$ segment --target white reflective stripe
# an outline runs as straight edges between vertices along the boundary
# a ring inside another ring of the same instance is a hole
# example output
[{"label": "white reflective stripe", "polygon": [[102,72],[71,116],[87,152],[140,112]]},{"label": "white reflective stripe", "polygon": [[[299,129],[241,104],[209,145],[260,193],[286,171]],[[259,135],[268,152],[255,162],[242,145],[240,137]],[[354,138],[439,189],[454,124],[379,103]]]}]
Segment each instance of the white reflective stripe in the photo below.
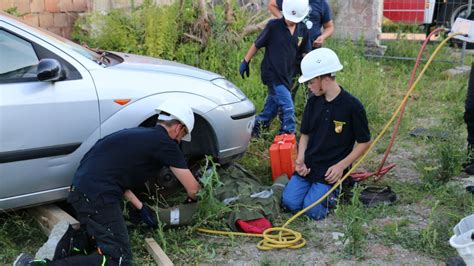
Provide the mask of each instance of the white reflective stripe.
[{"label": "white reflective stripe", "polygon": [[179,225],[180,213],[179,208],[176,207],[176,208],[171,209],[170,214],[170,224],[173,225]]},{"label": "white reflective stripe", "polygon": [[235,197],[227,198],[222,201],[225,205],[227,205],[239,199],[239,196],[237,196]]},{"label": "white reflective stripe", "polygon": [[263,199],[271,197],[273,194],[273,190],[271,189],[267,190],[264,190],[260,192],[254,193],[249,196],[252,198],[265,198]]},{"label": "white reflective stripe", "polygon": [[276,186],[283,187],[284,189],[285,185],[278,183],[276,183],[271,186]]}]

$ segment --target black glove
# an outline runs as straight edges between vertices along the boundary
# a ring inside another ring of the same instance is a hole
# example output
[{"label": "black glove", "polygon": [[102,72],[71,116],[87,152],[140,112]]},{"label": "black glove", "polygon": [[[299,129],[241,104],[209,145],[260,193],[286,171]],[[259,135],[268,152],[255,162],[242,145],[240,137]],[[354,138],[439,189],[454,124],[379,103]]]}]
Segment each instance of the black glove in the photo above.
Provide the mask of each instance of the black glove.
[{"label": "black glove", "polygon": [[126,206],[128,210],[129,219],[133,224],[138,225],[141,221],[141,216],[139,210],[134,207],[129,201]]},{"label": "black glove", "polygon": [[143,206],[139,211],[140,216],[143,222],[149,226],[153,228],[154,228],[158,227],[158,223],[157,216],[154,210],[149,207],[150,206],[144,205]]},{"label": "black glove", "polygon": [[192,198],[188,196],[183,203],[184,204],[196,203],[197,202],[197,198],[195,199]]},{"label": "black glove", "polygon": [[240,65],[239,71],[242,78],[245,79],[244,73],[248,78],[250,73],[250,69],[249,67],[250,61],[248,62],[244,59],[243,59]]}]

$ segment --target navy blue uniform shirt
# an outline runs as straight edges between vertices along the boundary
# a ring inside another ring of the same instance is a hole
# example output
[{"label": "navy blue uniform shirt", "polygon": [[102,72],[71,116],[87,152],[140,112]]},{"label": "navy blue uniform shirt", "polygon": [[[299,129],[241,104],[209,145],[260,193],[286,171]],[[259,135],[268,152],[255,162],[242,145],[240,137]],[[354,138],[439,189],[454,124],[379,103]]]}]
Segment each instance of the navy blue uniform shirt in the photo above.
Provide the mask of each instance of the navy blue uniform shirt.
[{"label": "navy blue uniform shirt", "polygon": [[301,133],[309,136],[308,144],[305,153],[305,163],[307,167],[311,169],[306,178],[312,182],[328,183],[324,180],[324,176],[328,168],[342,160],[352,152],[355,142],[362,143],[370,141],[370,133],[365,110],[361,102],[355,97],[341,88],[341,92],[332,101],[327,102],[324,96],[313,96],[309,98],[304,111],[300,131]]},{"label": "navy blue uniform shirt", "polygon": [[87,194],[88,197],[94,200],[100,197],[106,202],[114,202],[122,200],[125,190],[143,185],[149,178],[154,177],[163,166],[170,166],[183,169],[187,168],[186,162],[177,142],[169,137],[165,128],[159,125],[153,128],[134,128],[121,130],[105,137],[97,142],[85,155],[81,161],[79,166],[73,179],[73,184],[78,191]]},{"label": "navy blue uniform shirt", "polygon": [[[311,9],[309,16],[310,21],[313,23],[313,27],[309,31],[309,40],[312,46],[313,41],[317,39],[321,34],[321,27],[326,23],[332,20],[332,12],[330,7],[326,0],[309,0],[309,2]],[[275,0],[280,10],[282,10],[282,4],[283,0]]]},{"label": "navy blue uniform shirt", "polygon": [[296,25],[294,33],[292,35],[286,24],[284,18],[278,19],[270,20],[255,42],[256,48],[266,47],[265,52],[261,65],[261,74],[262,82],[268,86],[284,84],[289,90],[291,87],[295,63],[297,59],[297,55],[309,52],[311,48],[308,41],[308,33],[306,27],[300,23]]}]

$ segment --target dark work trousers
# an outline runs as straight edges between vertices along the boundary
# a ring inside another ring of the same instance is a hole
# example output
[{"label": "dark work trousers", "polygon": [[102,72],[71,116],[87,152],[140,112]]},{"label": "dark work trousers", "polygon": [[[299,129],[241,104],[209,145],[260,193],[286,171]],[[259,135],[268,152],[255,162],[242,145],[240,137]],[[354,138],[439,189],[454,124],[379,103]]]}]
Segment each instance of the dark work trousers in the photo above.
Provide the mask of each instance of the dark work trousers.
[{"label": "dark work trousers", "polygon": [[474,62],[471,67],[470,75],[469,80],[467,94],[465,102],[465,105],[464,120],[467,126],[467,140],[469,148],[470,149],[474,149]]},{"label": "dark work trousers", "polygon": [[84,227],[89,235],[95,239],[97,247],[104,256],[97,253],[85,256],[76,256],[68,257],[64,259],[52,262],[51,265],[131,265],[132,259],[131,247],[128,233],[122,213],[120,202],[114,203],[109,203],[105,204],[101,199],[94,201],[89,200],[86,195],[76,190],[70,193],[67,200],[72,205],[76,212],[77,217],[82,227]]}]

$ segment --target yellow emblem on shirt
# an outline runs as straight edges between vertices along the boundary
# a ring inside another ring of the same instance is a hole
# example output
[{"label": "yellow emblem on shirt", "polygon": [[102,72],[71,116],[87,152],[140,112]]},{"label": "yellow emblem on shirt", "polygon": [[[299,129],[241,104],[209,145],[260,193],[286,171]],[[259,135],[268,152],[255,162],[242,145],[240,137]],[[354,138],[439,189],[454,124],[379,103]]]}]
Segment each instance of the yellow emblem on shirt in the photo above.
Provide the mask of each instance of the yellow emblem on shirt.
[{"label": "yellow emblem on shirt", "polygon": [[303,37],[298,37],[298,48],[300,46],[302,41]]},{"label": "yellow emblem on shirt", "polygon": [[339,134],[341,133],[343,129],[343,125],[347,124],[345,123],[347,122],[343,122],[334,120],[333,121],[335,125],[335,131],[338,135]]}]

